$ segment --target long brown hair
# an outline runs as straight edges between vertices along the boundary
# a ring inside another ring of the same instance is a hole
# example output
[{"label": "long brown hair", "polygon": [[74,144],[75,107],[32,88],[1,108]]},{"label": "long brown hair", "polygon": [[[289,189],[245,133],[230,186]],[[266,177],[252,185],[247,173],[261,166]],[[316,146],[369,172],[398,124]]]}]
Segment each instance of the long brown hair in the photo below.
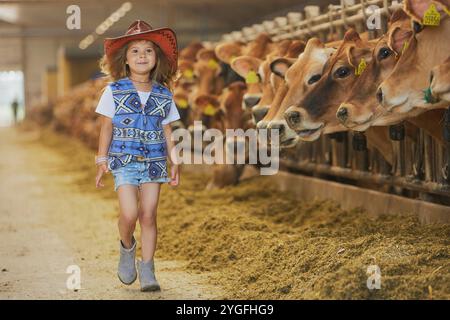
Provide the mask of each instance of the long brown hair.
[{"label": "long brown hair", "polygon": [[[126,54],[131,42],[129,42],[118,50],[114,55],[109,58],[104,54],[99,63],[101,71],[108,76],[114,81],[121,79],[130,75],[129,67],[126,63]],[[152,42],[155,49],[156,57],[156,63],[149,76],[149,80],[155,81],[165,86],[171,90],[173,84],[175,73],[171,69],[170,64],[166,56],[160,48],[159,46]]]}]

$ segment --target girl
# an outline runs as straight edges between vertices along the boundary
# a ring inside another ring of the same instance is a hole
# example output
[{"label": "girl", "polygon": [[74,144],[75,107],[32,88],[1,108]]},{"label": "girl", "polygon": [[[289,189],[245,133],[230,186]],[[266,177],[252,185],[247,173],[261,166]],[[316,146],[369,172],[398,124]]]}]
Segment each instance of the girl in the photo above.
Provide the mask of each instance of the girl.
[{"label": "girl", "polygon": [[[136,20],[129,28],[125,35],[115,38],[104,39],[105,54],[101,61],[102,71],[110,76],[114,81],[105,88],[95,111],[100,114],[102,122],[96,163],[98,167],[96,181],[96,188],[105,186],[101,183],[102,175],[110,171],[114,178],[115,190],[118,194],[120,209],[120,215],[118,224],[120,236],[120,256],[118,268],[118,277],[123,284],[130,285],[135,281],[138,273],[142,291],[152,291],[161,289],[154,275],[154,264],[153,260],[157,238],[156,214],[161,183],[167,182],[172,186],[179,185],[179,170],[178,163],[170,152],[174,146],[172,141],[170,123],[180,118],[169,88],[177,67],[177,45],[175,33],[170,28],[154,29],[144,21]],[[138,218],[141,229],[142,261],[138,262],[137,273],[135,264],[136,242],[133,235]],[[171,177],[168,176],[167,161],[171,168]],[[140,206],[138,206],[138,194],[140,199]]]}]

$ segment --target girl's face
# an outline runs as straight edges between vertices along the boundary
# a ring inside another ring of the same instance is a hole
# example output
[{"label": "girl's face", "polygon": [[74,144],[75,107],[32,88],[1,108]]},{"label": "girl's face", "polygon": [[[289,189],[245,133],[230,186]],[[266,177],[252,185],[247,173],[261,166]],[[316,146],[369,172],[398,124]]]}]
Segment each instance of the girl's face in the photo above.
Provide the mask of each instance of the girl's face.
[{"label": "girl's face", "polygon": [[131,74],[137,74],[144,75],[150,73],[156,64],[156,53],[154,45],[152,42],[144,40],[138,40],[130,43],[127,50],[126,57],[126,61],[130,69]]}]

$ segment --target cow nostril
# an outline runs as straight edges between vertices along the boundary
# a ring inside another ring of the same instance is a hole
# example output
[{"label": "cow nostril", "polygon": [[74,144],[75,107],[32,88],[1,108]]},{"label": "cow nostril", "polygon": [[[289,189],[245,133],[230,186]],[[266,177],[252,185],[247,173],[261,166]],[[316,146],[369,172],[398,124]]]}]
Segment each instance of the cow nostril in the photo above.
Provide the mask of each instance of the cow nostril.
[{"label": "cow nostril", "polygon": [[377,90],[376,97],[379,104],[382,104],[383,98],[383,93],[381,88],[380,88]]},{"label": "cow nostril", "polygon": [[345,121],[348,117],[348,112],[347,108],[343,107],[339,108],[339,109],[337,113],[337,117],[342,120]]}]

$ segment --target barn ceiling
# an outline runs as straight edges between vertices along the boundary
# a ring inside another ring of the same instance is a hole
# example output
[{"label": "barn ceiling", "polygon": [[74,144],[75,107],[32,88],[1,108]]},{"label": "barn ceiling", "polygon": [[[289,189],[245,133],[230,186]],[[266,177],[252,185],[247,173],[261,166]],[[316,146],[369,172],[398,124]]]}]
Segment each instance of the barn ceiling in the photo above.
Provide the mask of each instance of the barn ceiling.
[{"label": "barn ceiling", "polygon": [[[132,9],[103,35],[109,38],[122,34],[133,20],[140,19],[146,20],[155,28],[165,26],[170,26],[176,31],[180,48],[192,40],[219,40],[222,34],[231,32],[264,20],[284,15],[291,11],[301,11],[305,5],[313,4],[325,7],[332,2],[338,4],[339,0],[251,0],[150,0],[142,1],[137,0],[131,1]],[[11,1],[0,1],[0,37],[46,37],[56,39],[64,39],[75,52],[80,41],[89,34],[93,33],[98,26],[126,1],[112,0],[58,0],[33,0]],[[74,4],[79,5],[81,13],[81,30],[70,30],[66,28],[66,20],[69,16],[66,12],[67,7]],[[90,50],[97,50],[101,45],[101,37],[92,44]]]}]

